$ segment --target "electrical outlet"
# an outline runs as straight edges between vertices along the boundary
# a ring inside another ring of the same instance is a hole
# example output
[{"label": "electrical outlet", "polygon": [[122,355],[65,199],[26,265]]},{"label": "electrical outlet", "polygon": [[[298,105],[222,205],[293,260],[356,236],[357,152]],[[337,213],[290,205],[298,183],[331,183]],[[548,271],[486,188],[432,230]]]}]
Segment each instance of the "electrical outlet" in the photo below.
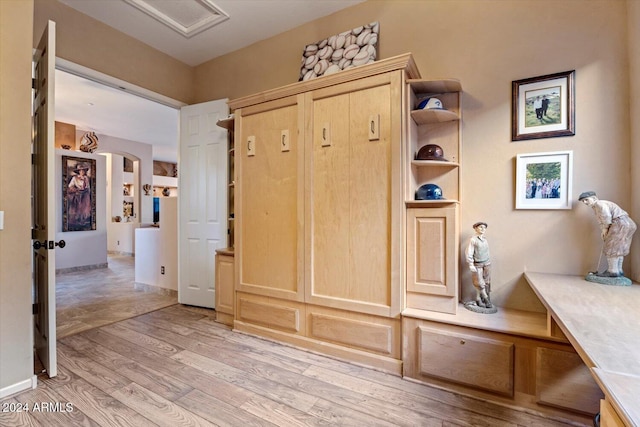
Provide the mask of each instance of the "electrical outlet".
[{"label": "electrical outlet", "polygon": [[161,266],[161,274],[164,275],[165,273],[165,266]]}]

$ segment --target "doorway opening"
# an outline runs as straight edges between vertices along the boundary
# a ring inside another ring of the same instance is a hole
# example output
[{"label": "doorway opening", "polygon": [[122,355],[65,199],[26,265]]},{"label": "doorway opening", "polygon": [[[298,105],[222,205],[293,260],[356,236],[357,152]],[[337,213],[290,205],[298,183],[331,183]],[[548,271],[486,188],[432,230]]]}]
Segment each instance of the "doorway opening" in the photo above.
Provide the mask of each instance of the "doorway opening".
[{"label": "doorway opening", "polygon": [[[70,245],[92,247],[95,243],[94,237],[101,236],[98,240],[105,262],[88,265],[78,258],[76,265],[67,265],[56,269],[56,331],[59,339],[91,328],[138,315],[177,303],[177,295],[146,287],[136,286],[135,229],[153,225],[153,197],[142,190],[153,186],[153,163],[156,159],[177,162],[177,153],[180,103],[149,92],[69,62],[58,59],[56,73],[56,122],[74,125],[72,141],[63,153],[73,155],[74,151],[80,155],[104,159],[100,171],[107,190],[102,190],[96,230],[78,233],[59,233],[67,236]],[[96,132],[99,138],[98,148],[92,153],[80,153],[78,143],[84,132]],[[62,151],[61,143],[56,142],[56,147]]]}]

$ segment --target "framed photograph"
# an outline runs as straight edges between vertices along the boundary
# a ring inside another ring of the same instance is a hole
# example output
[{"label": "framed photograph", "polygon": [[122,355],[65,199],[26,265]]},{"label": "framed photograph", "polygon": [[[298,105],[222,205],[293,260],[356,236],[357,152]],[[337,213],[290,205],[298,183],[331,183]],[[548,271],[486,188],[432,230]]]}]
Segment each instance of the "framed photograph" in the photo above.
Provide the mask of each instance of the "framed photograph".
[{"label": "framed photograph", "polygon": [[575,135],[575,110],[574,87],[575,70],[537,77],[529,78],[512,82],[512,141]]},{"label": "framed photograph", "polygon": [[517,156],[516,163],[516,209],[571,209],[572,179],[572,151],[560,151],[554,152],[522,154]]},{"label": "framed photograph", "polygon": [[62,156],[62,167],[63,221],[62,231],[66,232],[75,231],[83,231],[96,230],[96,190],[95,186],[96,168],[96,160],[92,159]]}]

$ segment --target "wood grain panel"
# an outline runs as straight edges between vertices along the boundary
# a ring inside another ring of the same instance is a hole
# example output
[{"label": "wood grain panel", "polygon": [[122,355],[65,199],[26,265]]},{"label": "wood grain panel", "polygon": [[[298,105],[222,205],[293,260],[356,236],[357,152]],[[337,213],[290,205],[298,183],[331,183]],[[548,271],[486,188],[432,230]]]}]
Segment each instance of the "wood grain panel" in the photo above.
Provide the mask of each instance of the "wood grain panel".
[{"label": "wood grain panel", "polygon": [[424,285],[428,285],[428,292],[447,295],[445,262],[446,250],[446,222],[445,218],[439,217],[425,218],[421,217],[417,218],[410,217],[413,221],[412,225],[408,228],[416,234],[412,237],[415,244],[413,255],[413,263],[415,270],[412,276],[415,279],[407,283],[407,289],[410,291],[423,291]]},{"label": "wood grain panel", "polygon": [[238,313],[236,319],[277,329],[296,333],[300,332],[300,310],[296,308],[287,307],[273,303],[267,303],[255,301],[243,298],[238,298]]},{"label": "wood grain panel", "polygon": [[612,405],[605,399],[602,399],[600,405],[600,427],[624,427],[625,425],[616,412]]},{"label": "wood grain panel", "polygon": [[[320,96],[307,104],[313,112],[313,149],[306,163],[309,170],[310,214],[306,217],[311,249],[307,259],[311,265],[307,301],[363,312],[371,312],[391,305],[391,145],[390,86],[388,78],[375,80],[380,85],[354,91],[344,88],[332,96]],[[369,140],[370,116],[379,117],[379,139]]]},{"label": "wood grain panel", "polygon": [[457,239],[457,206],[441,208],[416,208],[407,210],[407,307],[412,308],[439,311],[452,314],[456,314],[458,298],[458,268],[457,264],[459,247]]},{"label": "wood grain panel", "polygon": [[314,313],[311,313],[309,322],[310,330],[310,337],[340,343],[350,347],[354,347],[387,355],[391,355],[393,350],[393,330],[390,326],[368,322],[354,320]]},{"label": "wood grain panel", "polygon": [[116,391],[112,393],[114,397],[123,402],[128,406],[159,425],[184,426],[214,426],[216,425],[191,412],[177,404],[173,403],[134,383],[128,386]]},{"label": "wood grain panel", "polygon": [[233,316],[234,312],[234,299],[235,295],[234,284],[234,257],[218,254],[216,254],[216,305],[215,307],[217,319],[219,314],[225,314]]},{"label": "wood grain panel", "polygon": [[[297,265],[303,257],[301,223],[298,218],[301,213],[299,206],[299,192],[303,190],[300,167],[302,148],[298,140],[298,107],[294,104],[242,117],[242,130],[237,143],[240,156],[235,159],[240,172],[238,187],[241,207],[237,208],[240,245],[237,249],[240,265],[240,284],[253,286],[256,293],[269,294],[269,290],[289,294],[287,298],[294,298],[298,291],[302,273]],[[282,130],[289,130],[291,150],[284,152],[280,148]],[[255,137],[255,156],[247,156],[247,139],[250,135]]]},{"label": "wood grain panel", "polygon": [[507,395],[513,395],[514,361],[514,343],[500,341],[487,338],[449,332],[445,333],[421,326],[418,331],[419,361],[419,372],[424,375],[432,376]]},{"label": "wood grain panel", "polygon": [[538,403],[570,409],[587,414],[594,414],[598,412],[600,401],[604,396],[591,376],[590,372],[577,353],[545,348],[537,348],[537,391],[536,395]]}]

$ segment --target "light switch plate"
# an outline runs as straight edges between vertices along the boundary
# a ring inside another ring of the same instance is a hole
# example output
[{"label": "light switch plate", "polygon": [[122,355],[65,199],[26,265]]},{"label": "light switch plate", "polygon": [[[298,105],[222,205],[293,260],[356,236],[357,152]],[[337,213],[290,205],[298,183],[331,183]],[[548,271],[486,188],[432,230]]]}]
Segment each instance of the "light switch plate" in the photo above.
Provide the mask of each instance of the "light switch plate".
[{"label": "light switch plate", "polygon": [[247,156],[255,156],[255,136],[249,136],[247,139]]},{"label": "light switch plate", "polygon": [[3,230],[4,228],[4,211],[0,211],[0,230]]}]

